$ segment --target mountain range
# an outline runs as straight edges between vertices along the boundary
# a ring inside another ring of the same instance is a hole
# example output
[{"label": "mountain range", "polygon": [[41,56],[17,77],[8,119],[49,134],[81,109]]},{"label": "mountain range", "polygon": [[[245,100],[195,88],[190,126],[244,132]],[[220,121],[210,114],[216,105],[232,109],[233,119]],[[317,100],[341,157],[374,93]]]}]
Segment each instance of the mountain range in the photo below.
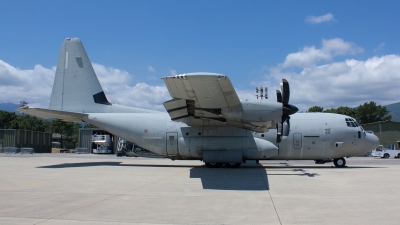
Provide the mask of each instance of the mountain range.
[{"label": "mountain range", "polygon": [[[392,121],[396,121],[400,122],[400,102],[396,103],[390,104],[384,106],[390,111],[390,115],[392,115]],[[2,110],[10,112],[17,112],[14,110],[20,107],[19,104],[9,103],[0,103],[0,110]]]}]

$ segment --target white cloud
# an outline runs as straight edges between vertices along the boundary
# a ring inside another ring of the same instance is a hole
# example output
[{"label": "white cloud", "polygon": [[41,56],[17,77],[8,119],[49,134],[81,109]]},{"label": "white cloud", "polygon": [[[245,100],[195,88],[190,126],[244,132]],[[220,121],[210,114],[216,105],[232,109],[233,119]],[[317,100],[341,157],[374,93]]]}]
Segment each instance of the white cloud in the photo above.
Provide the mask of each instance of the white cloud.
[{"label": "white cloud", "polygon": [[[400,95],[397,82],[399,78],[400,64],[400,55],[386,55],[379,57],[373,57],[363,61],[353,59],[321,65],[315,65],[303,68],[301,72],[292,72],[278,66],[269,69],[269,73],[266,78],[277,84],[269,89],[279,89],[279,83],[283,77],[290,82],[291,94],[290,102],[305,111],[310,107],[316,105],[324,107],[324,109],[341,106],[355,107],[366,102],[373,101],[380,105],[384,105],[400,101]],[[274,99],[271,95],[271,99]]]},{"label": "white cloud", "polygon": [[138,83],[133,86],[130,85],[134,76],[130,74],[126,71],[121,70],[112,68],[107,68],[99,64],[93,63],[93,67],[97,75],[105,93],[108,99],[112,104],[117,103],[121,105],[157,110],[161,111],[165,110],[162,103],[170,99],[171,98],[166,87],[164,86],[152,86],[145,83]]},{"label": "white cloud", "polygon": [[141,108],[151,109],[161,111],[165,111],[165,107],[161,104],[166,101],[171,99],[167,89],[165,86],[152,86],[145,83],[138,83],[134,86],[130,86],[126,84],[122,84],[119,86],[113,86],[108,93],[106,93],[109,100],[113,103],[118,102],[118,104],[123,105]]},{"label": "white cloud", "polygon": [[42,107],[48,107],[51,92],[55,73],[55,68],[50,68],[52,69],[45,68],[40,65],[36,65],[32,70],[25,70],[17,68],[1,60],[0,61],[0,102],[5,102],[18,103],[23,100],[29,102],[31,106]]},{"label": "white cloud", "polygon": [[335,20],[334,16],[330,13],[320,16],[313,16],[311,15],[306,17],[305,20],[307,22],[313,24],[317,24],[325,22],[333,21]]},{"label": "white cloud", "polygon": [[151,66],[148,66],[148,70],[149,72],[153,72],[153,73],[157,71]]},{"label": "white cloud", "polygon": [[[36,65],[33,70],[23,70],[12,66],[0,59],[0,102],[5,102],[18,103],[22,100],[28,101],[30,107],[48,108],[54,79],[55,67],[50,69],[42,67],[41,65]],[[96,63],[92,63],[94,69],[109,101],[113,103],[117,103],[123,105],[163,111],[164,109],[162,103],[170,99],[166,86],[153,86],[143,83],[139,83],[133,86],[130,85],[134,76],[126,71],[102,65]]]},{"label": "white cloud", "polygon": [[331,60],[335,56],[349,54],[354,54],[358,53],[363,52],[363,49],[355,45],[354,43],[346,42],[339,38],[336,38],[328,40],[322,39],[322,47],[319,49],[314,46],[308,47],[304,47],[302,51],[297,52],[288,54],[285,60],[282,65],[284,67],[307,67],[312,66],[322,61],[327,61]]},{"label": "white cloud", "polygon": [[170,73],[170,75],[173,76],[177,75],[177,71],[176,70],[172,70],[171,68]]},{"label": "white cloud", "polygon": [[373,50],[376,54],[377,53],[381,51],[385,46],[385,42],[383,42],[379,44],[378,47]]}]

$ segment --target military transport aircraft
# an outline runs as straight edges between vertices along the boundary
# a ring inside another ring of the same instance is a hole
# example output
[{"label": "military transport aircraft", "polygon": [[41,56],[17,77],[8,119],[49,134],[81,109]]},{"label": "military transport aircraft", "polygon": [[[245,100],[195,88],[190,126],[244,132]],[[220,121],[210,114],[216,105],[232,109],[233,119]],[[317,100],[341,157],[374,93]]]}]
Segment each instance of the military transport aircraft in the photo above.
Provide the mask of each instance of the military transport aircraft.
[{"label": "military transport aircraft", "polygon": [[62,44],[56,71],[49,109],[33,108],[21,108],[17,111],[44,118],[57,118],[67,121],[78,122],[85,121],[137,145],[156,156],[173,159],[200,160],[204,161],[207,167],[215,168],[224,165],[230,168],[238,167],[247,160],[313,160],[317,163],[334,162],[335,167],[344,167],[346,163],[344,157],[357,156],[379,146],[379,139],[374,135],[366,132],[353,118],[344,115],[324,113],[296,113],[298,109],[289,103],[290,90],[288,82],[283,78],[280,91],[276,91],[277,101],[250,99],[240,101],[227,75],[211,73],[189,73],[163,78],[172,99],[163,104],[168,113],[111,104],[104,93],[80,39],[76,38],[67,38]]}]

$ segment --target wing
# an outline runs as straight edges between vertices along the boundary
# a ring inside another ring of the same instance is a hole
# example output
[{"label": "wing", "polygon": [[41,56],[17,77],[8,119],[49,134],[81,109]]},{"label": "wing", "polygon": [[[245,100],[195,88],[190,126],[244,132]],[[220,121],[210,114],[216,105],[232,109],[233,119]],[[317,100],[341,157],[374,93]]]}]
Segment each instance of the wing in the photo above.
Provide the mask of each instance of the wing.
[{"label": "wing", "polygon": [[218,108],[230,108],[241,105],[238,97],[233,87],[229,78],[225,75],[209,73],[193,73],[189,74],[179,75],[176,76],[163,78],[171,96],[175,99],[181,99],[194,100],[199,108],[207,108],[211,109]]},{"label": "wing", "polygon": [[183,122],[191,126],[228,126],[238,127],[257,132],[265,132],[272,127],[281,122],[282,112],[282,103],[269,101],[257,101],[247,100],[241,103],[229,78],[225,75],[210,73],[191,73],[163,78],[170,94],[173,99],[164,103],[164,105],[172,120]]},{"label": "wing", "polygon": [[170,94],[173,99],[164,103],[165,108],[173,120],[180,120],[188,117],[206,120],[212,120],[226,123],[225,118],[221,117],[221,110],[225,108],[236,108],[241,109],[242,105],[229,78],[225,75],[209,73],[189,73],[191,74],[186,74],[163,78]]}]

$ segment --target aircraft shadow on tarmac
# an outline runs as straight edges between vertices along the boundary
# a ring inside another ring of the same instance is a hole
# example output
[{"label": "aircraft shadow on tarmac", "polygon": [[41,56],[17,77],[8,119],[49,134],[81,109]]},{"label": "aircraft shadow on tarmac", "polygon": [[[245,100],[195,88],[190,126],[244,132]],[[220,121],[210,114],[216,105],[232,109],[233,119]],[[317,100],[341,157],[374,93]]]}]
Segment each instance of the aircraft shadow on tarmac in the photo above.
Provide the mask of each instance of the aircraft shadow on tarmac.
[{"label": "aircraft shadow on tarmac", "polygon": [[96,166],[126,166],[133,167],[184,168],[190,168],[190,178],[197,178],[201,180],[203,189],[230,190],[257,191],[264,191],[270,189],[268,178],[268,176],[301,176],[309,178],[320,176],[320,174],[311,172],[308,170],[319,169],[329,169],[333,170],[342,169],[383,168],[381,167],[358,167],[336,168],[332,167],[329,165],[320,165],[310,166],[306,165],[302,166],[292,166],[288,163],[281,163],[264,165],[256,163],[248,163],[244,164],[239,168],[228,168],[224,167],[218,168],[208,168],[203,165],[199,166],[187,165],[165,165],[143,164],[124,164],[121,162],[82,162],[78,163],[67,163],[36,167],[39,168],[53,168],[51,169],[64,168],[91,167]]}]

